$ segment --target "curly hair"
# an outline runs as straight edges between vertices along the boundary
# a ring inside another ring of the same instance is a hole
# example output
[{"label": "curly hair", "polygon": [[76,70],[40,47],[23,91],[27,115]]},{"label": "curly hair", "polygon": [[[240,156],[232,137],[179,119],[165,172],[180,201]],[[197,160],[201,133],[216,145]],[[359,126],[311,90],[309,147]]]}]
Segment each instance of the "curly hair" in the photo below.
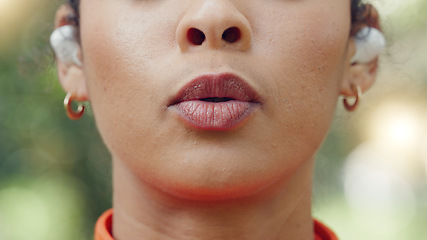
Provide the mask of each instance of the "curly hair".
[{"label": "curly hair", "polygon": [[[362,24],[366,24],[367,5],[360,0],[351,0],[351,22],[353,27]],[[79,13],[79,6],[80,0],[68,0],[69,5],[72,7],[76,14],[73,20],[72,19],[73,24],[78,25]]]}]

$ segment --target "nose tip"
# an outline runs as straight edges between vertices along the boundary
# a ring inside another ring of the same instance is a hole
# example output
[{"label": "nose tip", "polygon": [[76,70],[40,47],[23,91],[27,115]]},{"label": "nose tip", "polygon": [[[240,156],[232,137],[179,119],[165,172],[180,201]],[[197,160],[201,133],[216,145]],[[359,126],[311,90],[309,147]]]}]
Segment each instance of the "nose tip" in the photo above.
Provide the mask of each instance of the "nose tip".
[{"label": "nose tip", "polygon": [[252,41],[252,32],[251,27],[248,21],[241,12],[240,12],[227,0],[206,0],[204,3],[190,9],[185,14],[178,25],[176,34],[179,47],[180,47],[181,51],[186,51],[191,47],[218,49],[219,48],[225,47],[240,51],[245,51],[249,49]]}]

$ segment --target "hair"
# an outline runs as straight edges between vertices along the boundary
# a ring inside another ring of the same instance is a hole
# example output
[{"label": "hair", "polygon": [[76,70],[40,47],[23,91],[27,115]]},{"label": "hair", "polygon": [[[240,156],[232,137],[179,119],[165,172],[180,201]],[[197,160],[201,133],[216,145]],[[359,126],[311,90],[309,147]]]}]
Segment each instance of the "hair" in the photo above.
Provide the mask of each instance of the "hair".
[{"label": "hair", "polygon": [[[359,25],[364,24],[368,24],[368,21],[370,13],[366,11],[370,9],[368,9],[366,4],[361,1],[363,0],[351,0],[351,17],[352,29]],[[72,7],[75,13],[75,16],[71,17],[70,22],[78,27],[79,23],[79,8],[80,0],[67,0],[69,5]]]},{"label": "hair", "polygon": [[79,10],[80,0],[67,0],[67,3],[70,5],[74,12],[74,14],[72,15],[67,16],[67,17],[66,21],[70,24],[74,25],[75,26],[79,26],[79,15],[80,11]]}]

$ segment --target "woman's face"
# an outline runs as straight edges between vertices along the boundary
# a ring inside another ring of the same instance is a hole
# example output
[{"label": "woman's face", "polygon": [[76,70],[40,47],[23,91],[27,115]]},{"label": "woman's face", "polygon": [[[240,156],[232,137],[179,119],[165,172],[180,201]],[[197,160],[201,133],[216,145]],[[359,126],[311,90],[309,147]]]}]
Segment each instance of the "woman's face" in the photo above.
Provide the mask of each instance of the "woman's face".
[{"label": "woman's face", "polygon": [[98,127],[115,161],[123,161],[142,181],[182,198],[215,199],[247,196],[254,193],[292,174],[305,162],[311,160],[322,142],[329,127],[342,81],[349,63],[350,2],[341,0],[163,0],[106,0],[102,1],[82,0],[80,25],[84,70],[91,103]]}]

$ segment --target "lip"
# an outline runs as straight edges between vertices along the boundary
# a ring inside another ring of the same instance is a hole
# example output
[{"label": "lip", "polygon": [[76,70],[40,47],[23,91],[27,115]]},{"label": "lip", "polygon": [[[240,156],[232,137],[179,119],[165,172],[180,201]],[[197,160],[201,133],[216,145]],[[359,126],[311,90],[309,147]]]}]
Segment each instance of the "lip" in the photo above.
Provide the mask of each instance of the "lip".
[{"label": "lip", "polygon": [[210,130],[228,130],[234,128],[242,123],[251,116],[254,110],[260,105],[259,96],[255,90],[247,83],[243,79],[236,75],[231,73],[224,73],[220,74],[208,74],[197,77],[181,88],[168,105],[168,108],[176,112],[186,124],[199,129]]}]

